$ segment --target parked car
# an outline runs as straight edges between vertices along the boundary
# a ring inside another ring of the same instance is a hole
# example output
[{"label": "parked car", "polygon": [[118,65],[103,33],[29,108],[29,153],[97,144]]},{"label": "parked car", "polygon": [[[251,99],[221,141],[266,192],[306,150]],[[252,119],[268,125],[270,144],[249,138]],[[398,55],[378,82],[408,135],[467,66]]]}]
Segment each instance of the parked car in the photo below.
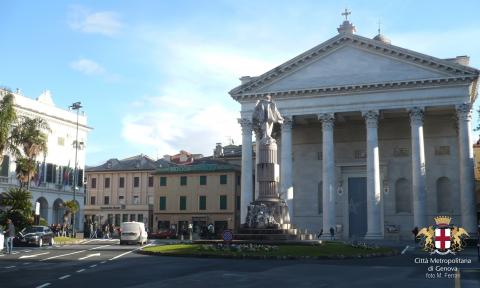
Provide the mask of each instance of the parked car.
[{"label": "parked car", "polygon": [[156,239],[173,239],[177,237],[176,232],[174,229],[169,229],[167,230],[160,231],[153,233],[152,232],[149,236],[149,238]]},{"label": "parked car", "polygon": [[140,222],[122,222],[121,225],[120,245],[127,244],[135,244],[139,243],[142,245],[147,242],[148,236],[147,232],[146,232],[144,223]]},{"label": "parked car", "polygon": [[14,240],[14,245],[34,245],[40,247],[48,243],[51,247],[54,243],[54,234],[50,228],[46,226],[31,226],[26,228],[21,231],[17,235]]}]

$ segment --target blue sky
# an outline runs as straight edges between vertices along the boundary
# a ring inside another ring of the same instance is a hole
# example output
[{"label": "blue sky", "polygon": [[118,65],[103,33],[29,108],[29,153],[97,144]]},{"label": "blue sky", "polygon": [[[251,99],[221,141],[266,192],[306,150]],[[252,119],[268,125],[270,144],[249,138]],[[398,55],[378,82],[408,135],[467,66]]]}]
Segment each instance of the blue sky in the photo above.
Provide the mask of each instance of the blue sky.
[{"label": "blue sky", "polygon": [[258,75],[335,36],[337,28],[342,21],[341,11],[347,6],[352,11],[351,20],[357,28],[357,34],[368,37],[375,37],[379,18],[382,24],[382,32],[392,40],[392,44],[441,58],[470,55],[472,67],[480,68],[480,19],[477,15],[480,5],[478,1],[235,1],[7,1],[1,1],[0,34],[2,38],[0,49],[0,85],[21,89],[25,95],[35,99],[45,89],[51,90],[55,104],[65,108],[74,101],[81,101],[93,129],[87,143],[87,165],[95,165],[113,157],[122,158],[142,153],[155,157],[174,153],[181,149],[196,153],[211,154],[216,142],[240,141],[240,130],[236,120],[240,106],[228,96],[228,91],[240,83],[238,78],[245,75]]}]

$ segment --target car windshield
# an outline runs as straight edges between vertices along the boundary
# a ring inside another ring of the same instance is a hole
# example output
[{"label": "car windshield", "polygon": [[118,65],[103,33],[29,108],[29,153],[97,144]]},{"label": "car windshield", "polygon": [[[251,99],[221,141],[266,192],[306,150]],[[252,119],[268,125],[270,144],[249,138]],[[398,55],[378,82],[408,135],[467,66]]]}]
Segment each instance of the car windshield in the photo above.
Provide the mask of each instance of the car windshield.
[{"label": "car windshield", "polygon": [[36,227],[35,226],[31,227],[25,228],[23,232],[21,233],[25,234],[30,233],[43,232],[43,227]]}]

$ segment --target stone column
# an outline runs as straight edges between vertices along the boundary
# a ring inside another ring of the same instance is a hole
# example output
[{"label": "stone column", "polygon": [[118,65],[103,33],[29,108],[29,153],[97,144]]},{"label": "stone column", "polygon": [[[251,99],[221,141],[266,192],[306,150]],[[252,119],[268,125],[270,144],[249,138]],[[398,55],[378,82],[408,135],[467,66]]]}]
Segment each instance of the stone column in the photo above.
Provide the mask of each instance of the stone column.
[{"label": "stone column", "polygon": [[253,194],[252,187],[253,189],[252,176],[252,123],[250,120],[244,118],[238,119],[238,121],[242,128],[242,150],[241,185],[241,200],[240,223],[244,224],[246,220],[248,206],[253,200]]},{"label": "stone column", "polygon": [[332,113],[319,114],[318,117],[322,122],[322,152],[323,156],[322,165],[323,198],[323,235],[328,236],[330,227],[336,228],[335,199],[335,175],[334,142],[333,136],[334,120],[334,114]]},{"label": "stone column", "polygon": [[284,121],[281,127],[281,152],[280,179],[281,183],[280,188],[280,192],[284,200],[285,198],[289,211],[289,218],[291,222],[293,214],[293,201],[294,193],[293,195],[292,174],[292,121],[289,117],[284,117]]},{"label": "stone column", "polygon": [[258,177],[259,179],[258,167],[260,156],[259,158],[260,152],[260,142],[262,134],[262,133],[261,129],[256,129],[254,130],[256,143],[255,148],[255,183],[254,200],[257,200],[259,195],[259,184]]},{"label": "stone column", "polygon": [[378,144],[378,118],[379,114],[378,111],[369,111],[362,114],[365,119],[367,135],[367,232],[365,236],[366,239],[378,239],[383,238],[383,233],[381,217],[381,211],[382,197],[380,187],[379,147]]},{"label": "stone column", "polygon": [[421,108],[415,107],[409,110],[411,127],[412,163],[412,183],[413,201],[414,227],[418,227],[420,229],[427,226],[426,215],[426,201],[425,180],[426,176],[425,165],[424,140],[423,133],[423,126],[424,110]]},{"label": "stone column", "polygon": [[462,225],[473,238],[479,237],[476,234],[477,227],[476,206],[474,182],[474,168],[473,151],[471,139],[471,106],[467,103],[456,106],[456,110],[458,119],[458,133],[460,176],[460,185],[461,205]]}]

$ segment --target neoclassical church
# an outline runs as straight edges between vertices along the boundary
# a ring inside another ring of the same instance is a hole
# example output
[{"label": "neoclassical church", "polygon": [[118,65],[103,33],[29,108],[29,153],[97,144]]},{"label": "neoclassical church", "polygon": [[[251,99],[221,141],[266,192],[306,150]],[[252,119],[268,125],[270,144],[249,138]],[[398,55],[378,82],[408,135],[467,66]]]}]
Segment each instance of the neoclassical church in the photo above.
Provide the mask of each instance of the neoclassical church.
[{"label": "neoclassical church", "polygon": [[345,20],[340,26],[336,36],[257,77],[241,77],[242,84],[230,91],[230,96],[241,104],[242,153],[241,206],[241,222],[245,221],[248,205],[255,197],[253,147],[254,136],[259,137],[252,124],[252,113],[257,101],[270,95],[285,119],[278,134],[280,169],[280,194],[288,203],[292,223],[298,228],[327,232],[332,226],[339,237],[346,239],[412,239],[412,228],[433,225],[435,216],[442,215],[452,216],[452,223],[463,227],[475,236],[478,218],[474,188],[471,115],[473,103],[476,99],[479,70],[469,66],[469,56],[441,59],[396,46],[380,33],[372,39],[356,35],[355,26],[348,21],[346,10]]}]

